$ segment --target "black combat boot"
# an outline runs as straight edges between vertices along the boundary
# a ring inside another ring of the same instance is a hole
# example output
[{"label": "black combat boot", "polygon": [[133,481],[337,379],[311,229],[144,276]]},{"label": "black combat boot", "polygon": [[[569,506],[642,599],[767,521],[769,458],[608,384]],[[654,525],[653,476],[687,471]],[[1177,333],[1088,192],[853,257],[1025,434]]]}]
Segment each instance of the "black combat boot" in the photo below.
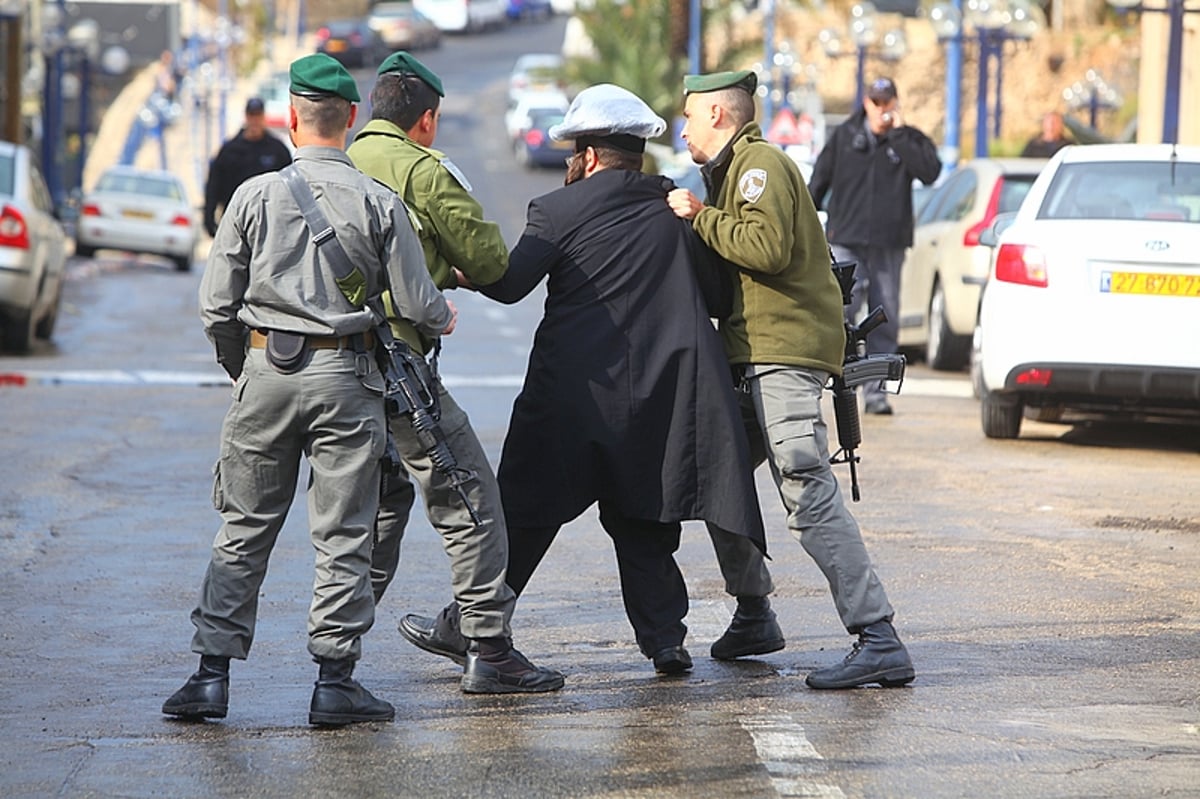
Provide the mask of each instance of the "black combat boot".
[{"label": "black combat boot", "polygon": [[453,602],[441,610],[436,618],[413,614],[408,614],[404,616],[399,626],[400,633],[406,640],[425,651],[451,659],[460,666],[466,666],[468,641],[459,630],[460,613],[457,604]]},{"label": "black combat boot", "polygon": [[167,700],[163,703],[162,710],[164,714],[191,720],[206,718],[224,718],[227,714],[230,657],[202,655],[199,670],[188,679],[186,683]]},{"label": "black combat boot", "polygon": [[320,665],[319,677],[315,684],[310,705],[309,723],[315,725],[338,726],[359,722],[390,721],[394,718],[394,706],[378,699],[351,677],[355,663],[352,659],[335,660],[324,658],[317,658]]},{"label": "black combat boot", "polygon": [[841,664],[812,672],[806,678],[806,684],[815,689],[842,689],[877,683],[885,687],[899,687],[907,684],[915,679],[915,671],[910,657],[890,621],[885,619],[863,628],[850,653],[846,656]]},{"label": "black combat boot", "polygon": [[467,650],[466,663],[460,685],[463,692],[475,694],[528,693],[555,691],[563,686],[564,678],[561,673],[547,668],[535,666],[505,638],[472,639]]},{"label": "black combat boot", "polygon": [[723,635],[711,645],[710,653],[713,658],[721,660],[730,660],[745,656],[770,653],[784,648],[785,642],[781,629],[767,597],[738,596],[738,606],[730,625]]},{"label": "black combat boot", "polygon": [[667,675],[675,675],[691,670],[693,666],[693,662],[685,647],[678,645],[663,648],[654,653],[651,658],[657,673]]}]

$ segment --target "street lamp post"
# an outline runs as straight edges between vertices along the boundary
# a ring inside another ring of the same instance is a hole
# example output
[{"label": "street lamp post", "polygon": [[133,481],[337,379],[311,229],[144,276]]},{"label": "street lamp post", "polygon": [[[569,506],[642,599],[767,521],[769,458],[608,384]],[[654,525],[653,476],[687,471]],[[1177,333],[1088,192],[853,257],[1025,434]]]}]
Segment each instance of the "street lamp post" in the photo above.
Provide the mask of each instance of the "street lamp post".
[{"label": "street lamp post", "polygon": [[[908,47],[904,31],[900,28],[891,29],[880,35],[877,29],[878,16],[875,6],[869,2],[861,2],[852,7],[848,30],[848,38],[854,47],[853,52],[856,58],[855,99],[855,108],[862,106],[865,81],[866,62],[869,56],[873,55],[887,62],[899,62],[907,53]],[[842,35],[836,29],[828,28],[819,32],[818,38],[826,55],[831,58],[837,58],[851,54],[844,44]]]},{"label": "street lamp post", "polygon": [[1185,8],[1185,0],[1165,0],[1166,6],[1148,6],[1137,0],[1108,0],[1109,4],[1119,11],[1127,12],[1132,11],[1168,14],[1169,25],[1168,44],[1166,64],[1162,137],[1163,143],[1178,143],[1184,17],[1186,13],[1200,12],[1200,8]]},{"label": "street lamp post", "polygon": [[1002,73],[1003,47],[1009,41],[1027,41],[1044,25],[1040,10],[1025,0],[966,0],[966,12],[948,3],[938,3],[930,12],[930,20],[940,41],[960,43],[970,37],[978,42],[978,80],[976,102],[976,128],[975,157],[987,157],[989,128],[988,101],[992,60],[996,63],[996,81],[994,135],[999,136],[1002,111]]},{"label": "street lamp post", "polygon": [[1093,129],[1097,129],[1097,119],[1099,110],[1120,108],[1122,101],[1120,95],[1106,83],[1096,70],[1088,69],[1083,81],[1077,81],[1071,86],[1063,90],[1062,95],[1070,110],[1089,109],[1089,126]]},{"label": "street lamp post", "polygon": [[72,193],[82,189],[87,151],[87,139],[90,129],[90,101],[92,68],[100,53],[100,32],[98,23],[91,19],[86,19],[74,24],[67,33],[68,48],[76,58],[79,66],[78,109],[78,134],[79,140],[77,170],[72,185]]},{"label": "street lamp post", "polygon": [[23,19],[26,8],[25,0],[0,0],[0,50],[3,50],[0,66],[4,74],[4,84],[0,91],[4,97],[3,118],[0,122],[0,138],[13,142],[19,142],[21,138],[21,109],[22,35]]}]

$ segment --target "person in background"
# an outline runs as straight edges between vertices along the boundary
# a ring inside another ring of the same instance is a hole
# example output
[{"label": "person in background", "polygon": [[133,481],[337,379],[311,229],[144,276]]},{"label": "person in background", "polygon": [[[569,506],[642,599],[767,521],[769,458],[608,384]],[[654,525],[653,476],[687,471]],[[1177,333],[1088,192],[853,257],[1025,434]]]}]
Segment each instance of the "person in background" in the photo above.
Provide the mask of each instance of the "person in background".
[{"label": "person in background", "polygon": [[[273,546],[287,518],[305,457],[309,464],[308,519],[316,561],[308,623],[308,651],[320,666],[309,709],[310,724],[332,725],[391,720],[395,710],[352,678],[363,636],[375,621],[369,569],[386,428],[382,378],[372,352],[376,317],[369,307],[351,302],[339,287],[327,255],[322,257],[297,203],[282,179],[274,175],[252,178],[237,189],[217,230],[200,287],[201,318],[221,364],[235,381],[233,402],[224,420],[212,499],[222,518],[192,621],[192,650],[200,655],[200,669],[162,705],[162,713],[187,719],[222,718],[227,714],[230,658],[246,659],[253,642],[259,594]],[[356,170],[344,152],[346,133],[354,121],[359,97],[353,77],[331,56],[316,54],[297,59],[290,67],[290,124],[299,175],[306,181],[356,271],[366,297],[376,299],[388,285],[396,308],[420,331],[435,336],[453,331],[456,313],[430,279],[406,209],[392,192]],[[296,357],[277,358],[280,348]]]},{"label": "person in background", "polygon": [[[930,186],[942,170],[935,145],[923,132],[905,123],[895,84],[890,78],[878,78],[867,87],[862,106],[833,131],[818,157],[807,189],[818,207],[828,207],[826,234],[836,260],[857,262],[852,300],[845,313],[852,322],[881,305],[888,319],[868,334],[866,344],[868,353],[896,353],[899,328],[899,290],[905,250],[912,245],[914,222],[911,187],[915,179]],[[884,381],[863,385],[864,411],[888,416],[894,412],[885,392]]]},{"label": "person in background", "polygon": [[263,100],[252,97],[246,102],[244,125],[235,136],[224,143],[210,164],[205,191],[204,226],[210,236],[215,236],[220,216],[227,207],[234,192],[242,183],[253,176],[282,169],[293,161],[288,146],[266,129]]},{"label": "person in background", "polygon": [[[372,558],[372,587],[378,604],[399,568],[401,544],[415,497],[413,479],[419,484],[431,524],[440,534],[451,563],[452,590],[462,618],[449,636],[457,643],[448,651],[429,631],[436,623],[450,623],[408,613],[401,621],[400,632],[407,640],[430,653],[449,656],[464,667],[461,688],[468,693],[535,693],[560,689],[565,681],[559,672],[536,666],[513,646],[510,622],[516,598],[505,581],[508,547],[505,520],[495,476],[468,417],[442,383],[435,378],[441,426],[459,465],[477,476],[467,487],[468,496],[482,521],[477,524],[446,478],[434,465],[407,419],[395,418],[391,427],[405,470],[384,478]],[[463,174],[442,153],[433,149],[444,90],[439,78],[411,54],[399,50],[381,63],[371,95],[372,119],[357,135],[347,153],[359,169],[394,190],[418,221],[418,231],[429,272],[440,289],[456,287],[455,266],[472,282],[482,286],[498,280],[508,267],[508,253],[498,225],[487,221]],[[431,351],[433,343],[401,320],[394,320],[394,333],[423,355]]]},{"label": "person in background", "polygon": [[[873,683],[898,687],[915,679],[913,665],[892,624],[894,612],[869,559],[857,522],[847,509],[829,462],[827,429],[820,410],[823,386],[842,369],[845,339],[841,298],[817,212],[795,162],[764,137],[754,118],[755,73],[747,70],[685,77],[684,139],[705,180],[708,206],[687,189],[675,189],[667,198],[676,215],[689,220],[702,240],[737,269],[732,314],[719,325],[726,353],[737,377],[742,417],[751,447],[752,469],[767,461],[787,514],[788,529],[825,574],[843,626],[858,639],[842,663],[808,673],[806,683],[816,689],[848,688]],[[761,551],[749,540],[710,522],[708,528],[729,593],[737,597],[737,608],[729,628],[711,647],[713,657],[724,660],[779,650],[785,645],[782,632],[767,598],[774,588]]]},{"label": "person in background", "polygon": [[1056,111],[1052,111],[1043,115],[1041,122],[1041,132],[1028,141],[1021,153],[1021,157],[1044,158],[1049,158],[1064,147],[1074,143],[1064,136],[1064,121],[1062,115]]}]

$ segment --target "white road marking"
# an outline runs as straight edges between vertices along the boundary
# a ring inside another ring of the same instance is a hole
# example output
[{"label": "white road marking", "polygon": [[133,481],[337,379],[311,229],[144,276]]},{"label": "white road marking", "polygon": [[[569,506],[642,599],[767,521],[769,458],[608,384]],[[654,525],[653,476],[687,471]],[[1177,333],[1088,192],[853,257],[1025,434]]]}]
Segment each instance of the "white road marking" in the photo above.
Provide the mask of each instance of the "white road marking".
[{"label": "white road marking", "polygon": [[780,797],[818,797],[822,799],[845,799],[845,794],[839,787],[817,781],[816,776],[825,773],[824,759],[807,738],[802,727],[786,715],[748,716],[738,721],[750,735],[759,758],[771,776],[772,784]]}]

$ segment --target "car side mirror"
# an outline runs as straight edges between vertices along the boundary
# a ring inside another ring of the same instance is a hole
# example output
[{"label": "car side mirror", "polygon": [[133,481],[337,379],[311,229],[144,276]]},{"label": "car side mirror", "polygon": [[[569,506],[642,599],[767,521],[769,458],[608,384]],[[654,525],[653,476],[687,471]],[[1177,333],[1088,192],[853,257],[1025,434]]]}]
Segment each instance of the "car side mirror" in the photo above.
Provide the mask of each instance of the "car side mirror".
[{"label": "car side mirror", "polygon": [[981,232],[979,239],[979,244],[986,247],[995,248],[998,244],[1000,236],[1015,222],[1016,217],[1016,213],[1006,213],[997,215],[990,226]]}]

